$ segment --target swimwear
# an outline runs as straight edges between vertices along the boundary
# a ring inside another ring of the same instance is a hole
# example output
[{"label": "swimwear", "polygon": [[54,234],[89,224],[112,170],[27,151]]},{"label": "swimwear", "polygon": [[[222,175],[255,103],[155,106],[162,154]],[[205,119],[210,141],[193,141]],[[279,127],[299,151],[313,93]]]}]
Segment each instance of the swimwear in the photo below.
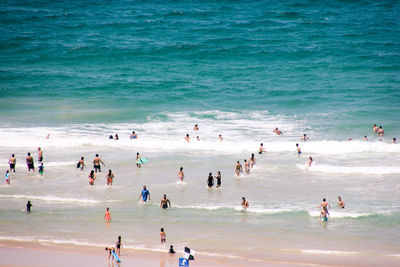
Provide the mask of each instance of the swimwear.
[{"label": "swimwear", "polygon": [[44,168],[41,166],[40,165],[38,172],[42,175],[44,171]]},{"label": "swimwear", "polygon": [[257,153],[262,154],[262,152],[260,151]]},{"label": "swimwear", "polygon": [[101,166],[99,165],[94,165],[94,169],[96,170],[97,168],[100,173],[101,171]]},{"label": "swimwear", "polygon": [[322,217],[322,221],[327,222],[328,221],[327,217]]},{"label": "swimwear", "polygon": [[214,184],[213,178],[214,177],[210,176],[208,178],[208,187],[212,187]]},{"label": "swimwear", "polygon": [[33,169],[34,171],[34,164],[32,163],[28,163],[28,170],[29,170]]},{"label": "swimwear", "polygon": [[142,192],[142,197],[144,202],[148,201],[147,200],[148,194],[149,196],[149,191],[147,189],[143,189]]},{"label": "swimwear", "polygon": [[164,203],[162,206],[163,209],[167,209],[168,207],[167,203]]},{"label": "swimwear", "polygon": [[118,249],[120,249],[121,245],[122,244],[118,241],[117,240],[116,247]]},{"label": "swimwear", "polygon": [[43,156],[39,158],[38,161],[41,162],[43,161]]},{"label": "swimwear", "polygon": [[221,178],[217,178],[217,185],[220,186],[221,186]]},{"label": "swimwear", "polygon": [[91,185],[95,184],[94,183],[94,179],[92,178],[90,178],[89,183]]}]

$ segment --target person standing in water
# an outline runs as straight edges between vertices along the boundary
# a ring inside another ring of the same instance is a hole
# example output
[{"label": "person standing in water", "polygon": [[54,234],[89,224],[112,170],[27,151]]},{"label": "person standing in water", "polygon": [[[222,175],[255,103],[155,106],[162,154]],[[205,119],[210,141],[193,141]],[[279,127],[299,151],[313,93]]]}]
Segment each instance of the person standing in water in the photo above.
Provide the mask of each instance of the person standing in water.
[{"label": "person standing in water", "polygon": [[306,141],[310,138],[308,137],[306,137],[308,136],[304,133],[302,138],[300,138],[301,140]]},{"label": "person standing in water", "polygon": [[296,143],[296,147],[298,154],[301,154],[302,152],[300,148],[298,143]]},{"label": "person standing in water", "polygon": [[373,132],[378,132],[379,129],[376,124],[373,124],[373,128],[372,126]]},{"label": "person standing in water", "polygon": [[[396,144],[397,142],[396,138],[393,138],[392,141],[393,144]],[[14,170],[14,172],[15,172],[15,171]]]},{"label": "person standing in water", "polygon": [[143,202],[147,202],[147,197],[149,201],[151,200],[150,196],[150,192],[147,189],[145,185],[144,184],[143,189],[138,199],[139,200],[141,196],[143,201]]},{"label": "person standing in water", "polygon": [[115,134],[114,140],[119,140],[119,138],[118,134]]},{"label": "person standing in water", "polygon": [[114,174],[113,174],[111,169],[110,169],[106,177],[107,181],[107,185],[110,186],[112,186],[114,177]]},{"label": "person standing in water", "polygon": [[217,176],[215,177],[217,181],[217,187],[216,185],[217,188],[221,187],[221,173],[219,170],[217,173]]},{"label": "person standing in water", "polygon": [[212,188],[214,184],[214,177],[213,177],[211,172],[210,172],[208,177],[207,179],[207,183],[209,188]]},{"label": "person standing in water", "polygon": [[38,161],[40,164],[43,160],[43,152],[39,146],[38,148]]},{"label": "person standing in water", "polygon": [[277,126],[273,131],[275,133],[277,134],[275,135],[282,135],[283,134],[282,131],[279,130]]},{"label": "person standing in water", "polygon": [[166,242],[166,234],[163,227],[162,229],[161,227],[160,234],[161,243],[163,246]]},{"label": "person standing in water", "polygon": [[118,236],[118,238],[116,244],[116,252],[118,255],[119,256],[120,256],[120,252],[122,245],[121,236]]},{"label": "person standing in water", "polygon": [[328,220],[327,213],[323,208],[320,213],[320,217],[323,222],[327,222]]},{"label": "person standing in water", "polygon": [[180,169],[177,175],[178,179],[182,182],[184,178],[184,176],[183,167],[180,167]]},{"label": "person standing in water", "polygon": [[29,214],[31,211],[31,207],[33,206],[29,200],[26,205],[26,209]]},{"label": "person standing in water", "polygon": [[337,206],[343,209],[345,208],[345,206],[344,202],[341,197],[342,196],[338,196],[338,202]]},{"label": "person standing in water", "polygon": [[254,154],[253,152],[249,160],[250,161],[250,165],[252,169],[256,163],[256,160]]},{"label": "person standing in water", "polygon": [[139,152],[137,152],[136,160],[136,164],[137,168],[141,168],[141,166],[143,162],[141,156],[140,157]]},{"label": "person standing in water", "polygon": [[96,154],[94,160],[93,159],[94,169],[97,174],[97,171],[101,172],[101,168],[100,163],[104,166],[105,166],[104,162],[101,159],[98,154]]},{"label": "person standing in water", "polygon": [[8,164],[9,162],[10,172],[13,171],[15,174],[16,159],[14,154],[12,154],[11,159],[10,157]]},{"label": "person standing in water", "polygon": [[193,130],[199,130],[199,128],[197,124],[195,124]]},{"label": "person standing in water", "polygon": [[138,135],[134,132],[136,131],[132,131],[131,136],[130,134],[130,139],[137,139],[138,137]]},{"label": "person standing in water", "polygon": [[95,182],[96,176],[94,170],[91,170],[90,174],[89,175],[89,185],[93,186],[94,184],[94,180]]},{"label": "person standing in water", "polygon": [[241,205],[245,211],[249,206],[249,202],[244,198],[246,197],[242,197],[242,201]]},{"label": "person standing in water", "polygon": [[161,207],[164,209],[167,209],[169,205],[170,208],[171,206],[171,204],[169,200],[166,195],[165,193],[161,201],[160,206]]},{"label": "person standing in water", "polygon": [[239,161],[238,160],[235,166],[235,172],[236,176],[240,176],[240,175],[243,171],[242,165],[241,165]]},{"label": "person standing in water", "polygon": [[27,153],[26,163],[27,163],[28,170],[30,173],[31,168],[34,172],[35,170],[34,165],[34,161],[31,155],[31,153]]},{"label": "person standing in water", "polygon": [[364,136],[362,140],[364,141],[368,141],[368,140],[367,136]]},{"label": "person standing in water", "polygon": [[313,158],[310,156],[308,160],[308,163],[307,163],[310,168],[313,162]]},{"label": "person standing in water", "polygon": [[244,160],[244,164],[245,172],[248,176],[250,173],[250,166],[249,162],[245,159]]},{"label": "person standing in water", "polygon": [[43,176],[44,170],[44,166],[42,162],[38,169],[38,173],[42,176]]},{"label": "person standing in water", "polygon": [[219,134],[219,141],[222,142],[223,140],[223,138],[221,134]]},{"label": "person standing in water", "polygon": [[109,209],[107,206],[106,211],[104,216],[104,220],[108,223],[111,222],[111,215],[109,211]]},{"label": "person standing in water", "polygon": [[260,147],[258,153],[261,154],[265,152],[268,152],[264,149],[263,144],[262,142],[260,145]]},{"label": "person standing in water", "polygon": [[323,207],[321,208],[325,211],[328,216],[330,215],[328,209],[328,208],[330,209],[331,207],[329,203],[325,201],[327,200],[324,198],[323,197],[323,201],[320,205],[319,208]]},{"label": "person standing in water", "polygon": [[10,172],[8,169],[5,174],[5,183],[6,185],[10,185]]},{"label": "person standing in water", "polygon": [[185,139],[189,144],[190,140],[189,133],[188,135],[187,133]]},{"label": "person standing in water", "polygon": [[79,161],[78,160],[77,168],[80,168],[82,172],[86,166],[84,163],[84,159],[83,155]]},{"label": "person standing in water", "polygon": [[384,135],[384,131],[382,127],[383,126],[379,126],[379,128],[378,132],[377,132],[379,136],[383,136]]}]

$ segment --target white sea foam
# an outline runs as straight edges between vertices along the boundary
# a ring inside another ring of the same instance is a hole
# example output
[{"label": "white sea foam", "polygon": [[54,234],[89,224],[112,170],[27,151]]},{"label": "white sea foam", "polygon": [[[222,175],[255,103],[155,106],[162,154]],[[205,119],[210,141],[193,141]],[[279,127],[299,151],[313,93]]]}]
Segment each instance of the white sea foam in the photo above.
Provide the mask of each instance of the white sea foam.
[{"label": "white sea foam", "polygon": [[310,168],[305,164],[296,164],[297,168],[314,172],[320,172],[338,174],[372,174],[376,175],[395,174],[400,174],[400,167],[390,166],[350,166],[352,167],[346,166],[339,166],[319,164],[314,163]]},{"label": "white sea foam", "polygon": [[[341,211],[329,210],[330,217],[333,219],[336,218],[358,218],[376,215],[381,214],[379,213],[366,213],[360,212],[362,213],[353,212]],[[312,217],[319,217],[320,215],[320,211],[309,211],[308,214]]]},{"label": "white sea foam", "polygon": [[76,198],[68,198],[53,196],[44,196],[24,195],[2,195],[1,193],[0,198],[6,199],[4,198],[8,198],[27,199],[33,200],[31,199],[38,200],[39,200],[51,202],[66,202],[71,203],[90,204],[95,204],[101,202],[99,201],[90,199]]},{"label": "white sea foam", "polygon": [[315,254],[332,255],[344,255],[342,256],[351,255],[356,255],[360,254],[359,252],[355,251],[341,251],[329,250],[305,249],[300,249],[298,250],[302,253],[309,254]]}]

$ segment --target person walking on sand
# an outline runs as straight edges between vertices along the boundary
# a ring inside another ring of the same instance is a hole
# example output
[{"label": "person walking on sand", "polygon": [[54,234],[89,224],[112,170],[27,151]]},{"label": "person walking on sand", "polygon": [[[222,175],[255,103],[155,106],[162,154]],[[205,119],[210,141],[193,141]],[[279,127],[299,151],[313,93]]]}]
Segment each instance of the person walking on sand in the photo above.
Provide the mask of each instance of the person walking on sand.
[{"label": "person walking on sand", "polygon": [[104,219],[107,223],[111,222],[111,215],[109,211],[109,207],[107,207],[106,210],[104,217]]},{"label": "person walking on sand", "polygon": [[302,152],[300,148],[298,143],[296,143],[296,147],[298,154],[301,154]]},{"label": "person walking on sand", "polygon": [[325,201],[327,200],[324,198],[323,197],[323,201],[320,205],[319,208],[323,207],[322,208],[326,213],[329,217],[330,215],[328,209],[328,208],[330,209],[331,207],[329,203]]},{"label": "person walking on sand", "polygon": [[166,194],[164,194],[163,198],[161,200],[160,207],[164,208],[162,209],[167,209],[169,205],[170,208],[171,206],[171,204],[169,199],[168,199]]},{"label": "person walking on sand", "polygon": [[147,189],[145,185],[144,184],[143,189],[140,195],[139,196],[138,200],[139,200],[141,196],[144,203],[148,202],[147,201],[147,197],[149,201],[151,200],[150,196],[150,192]]},{"label": "person walking on sand", "polygon": [[184,176],[183,167],[180,167],[180,169],[177,175],[178,179],[182,182],[184,178]]},{"label": "person walking on sand", "polygon": [[166,241],[166,234],[163,227],[162,229],[161,227],[160,234],[161,244],[164,245],[165,245]]},{"label": "person walking on sand", "polygon": [[10,172],[8,169],[5,174],[5,183],[6,185],[10,185]]},{"label": "person walking on sand", "polygon": [[214,178],[211,172],[210,172],[208,177],[207,180],[207,184],[209,188],[212,188],[214,184]]},{"label": "person walking on sand", "polygon": [[121,236],[118,236],[116,244],[116,252],[118,255],[119,257],[120,255],[120,251],[122,247],[122,245]]},{"label": "person walking on sand", "polygon": [[12,170],[15,174],[16,159],[14,154],[12,154],[11,159],[10,157],[8,164],[9,162],[10,173]]},{"label": "person walking on sand", "polygon": [[258,153],[261,154],[263,154],[264,152],[268,152],[264,149],[263,144],[264,143],[261,143],[259,149]]},{"label": "person walking on sand", "polygon": [[43,152],[39,146],[38,148],[38,161],[40,164],[43,160]]},{"label": "person walking on sand", "polygon": [[114,177],[114,174],[113,174],[111,169],[110,169],[106,177],[107,181],[107,185],[110,186],[112,186]]},{"label": "person walking on sand", "polygon": [[341,197],[342,196],[338,196],[338,202],[337,206],[343,209],[345,208],[345,206],[344,202]]},{"label": "person walking on sand", "polygon": [[86,166],[84,162],[84,158],[83,155],[79,161],[78,160],[77,168],[81,168],[80,169],[82,172]]},{"label": "person walking on sand", "polygon": [[253,152],[249,160],[250,161],[250,165],[252,169],[254,166],[255,164],[256,166],[256,160],[254,154]]},{"label": "person walking on sand", "polygon": [[221,187],[221,173],[219,170],[217,173],[217,176],[215,177],[217,181],[217,187],[216,185],[217,188]]},{"label": "person walking on sand", "polygon": [[235,170],[236,176],[240,176],[240,175],[243,171],[242,165],[241,165],[239,161],[238,160],[235,166]]},{"label": "person walking on sand", "polygon": [[242,201],[241,205],[245,211],[249,206],[249,202],[244,198],[246,197],[242,197]]},{"label": "person walking on sand", "polygon": [[245,158],[244,161],[245,174],[249,175],[250,173],[250,164],[249,163]]},{"label": "person walking on sand", "polygon": [[105,165],[104,163],[99,156],[99,154],[96,154],[94,160],[93,159],[94,169],[97,174],[97,171],[101,172],[101,167],[100,162],[104,167]]},{"label": "person walking on sand", "polygon": [[34,165],[34,161],[31,155],[31,153],[27,153],[26,163],[27,163],[28,170],[30,173],[31,168],[34,172],[35,170]]},{"label": "person walking on sand", "polygon": [[93,186],[94,184],[94,180],[95,182],[96,176],[94,170],[91,170],[90,174],[89,175],[89,185]]}]

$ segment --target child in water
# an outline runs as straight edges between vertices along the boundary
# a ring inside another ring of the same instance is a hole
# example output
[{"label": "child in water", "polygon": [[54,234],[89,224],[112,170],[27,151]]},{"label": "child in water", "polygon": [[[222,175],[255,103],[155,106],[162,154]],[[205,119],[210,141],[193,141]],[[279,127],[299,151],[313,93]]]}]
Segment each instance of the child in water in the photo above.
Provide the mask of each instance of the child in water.
[{"label": "child in water", "polygon": [[38,169],[38,173],[42,176],[44,171],[44,166],[42,162]]},{"label": "child in water", "polygon": [[161,244],[164,245],[166,242],[166,233],[164,232],[164,228],[161,228],[160,236],[161,240]]},{"label": "child in water", "polygon": [[8,169],[5,174],[5,184],[10,185],[10,173]]},{"label": "child in water", "polygon": [[327,222],[328,220],[327,214],[325,210],[323,209],[322,208],[320,215],[320,217],[323,222]]},{"label": "child in water", "polygon": [[111,222],[111,215],[109,211],[109,209],[107,206],[106,211],[104,217],[105,221],[107,222]]},{"label": "child in water", "polygon": [[116,250],[118,254],[119,257],[120,255],[120,250],[122,246],[121,237],[122,236],[118,236],[118,238],[116,244]]}]

